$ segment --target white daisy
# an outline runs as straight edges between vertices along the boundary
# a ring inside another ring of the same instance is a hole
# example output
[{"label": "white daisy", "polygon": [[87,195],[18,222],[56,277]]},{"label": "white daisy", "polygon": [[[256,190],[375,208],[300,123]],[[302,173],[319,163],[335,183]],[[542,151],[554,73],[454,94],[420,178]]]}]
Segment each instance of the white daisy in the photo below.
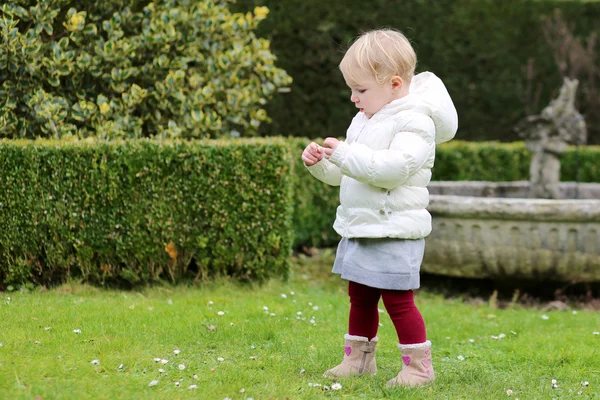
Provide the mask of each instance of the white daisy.
[{"label": "white daisy", "polygon": [[193,385],[188,386],[188,389],[197,389],[198,386],[195,384],[191,384]]},{"label": "white daisy", "polygon": [[287,295],[284,293],[283,294],[282,292],[281,297],[285,299],[287,298]]},{"label": "white daisy", "polygon": [[176,355],[178,355],[180,352],[180,350],[178,349],[176,349],[172,352]]},{"label": "white daisy", "polygon": [[336,382],[331,385],[331,389],[334,390],[338,390],[342,389],[342,385],[341,384]]},{"label": "white daisy", "polygon": [[179,364],[178,366],[179,370],[185,370],[186,366],[183,364]]},{"label": "white daisy", "polygon": [[544,320],[548,320],[549,318],[550,317],[549,316],[545,315],[545,314],[540,317]]},{"label": "white daisy", "polygon": [[148,386],[155,386],[160,382],[157,380],[152,380],[149,384]]},{"label": "white daisy", "polygon": [[81,333],[81,329],[74,329],[73,332],[77,334],[80,334]]},{"label": "white daisy", "polygon": [[100,361],[96,359],[95,359],[91,361],[91,364],[94,365],[99,365],[100,363]]},{"label": "white daisy", "polygon": [[218,313],[216,313],[220,316],[223,316],[225,313],[222,311],[218,311]]}]

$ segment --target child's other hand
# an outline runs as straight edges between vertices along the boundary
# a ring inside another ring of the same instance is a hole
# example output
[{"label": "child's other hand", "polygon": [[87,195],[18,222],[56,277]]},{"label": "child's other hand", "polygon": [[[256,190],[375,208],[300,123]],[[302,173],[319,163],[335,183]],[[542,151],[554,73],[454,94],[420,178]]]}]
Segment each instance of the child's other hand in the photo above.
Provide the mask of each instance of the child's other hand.
[{"label": "child's other hand", "polygon": [[302,159],[307,166],[311,166],[317,163],[322,159],[323,155],[323,148],[316,143],[312,141],[304,150],[302,154]]},{"label": "child's other hand", "polygon": [[340,142],[338,139],[330,137],[329,137],[325,139],[323,149],[325,154],[324,154],[327,159],[329,159],[338,146]]}]

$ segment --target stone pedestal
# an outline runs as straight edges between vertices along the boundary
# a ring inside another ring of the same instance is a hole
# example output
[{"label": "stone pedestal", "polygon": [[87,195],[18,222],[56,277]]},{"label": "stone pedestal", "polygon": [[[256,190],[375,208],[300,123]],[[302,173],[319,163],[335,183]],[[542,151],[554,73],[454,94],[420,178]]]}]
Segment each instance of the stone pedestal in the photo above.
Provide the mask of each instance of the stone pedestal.
[{"label": "stone pedestal", "polygon": [[528,199],[529,182],[492,183],[488,182],[432,182],[429,187],[431,195],[429,210],[433,217],[433,232],[426,240],[426,252],[422,268],[424,272],[460,277],[506,279],[534,279],[573,282],[585,282],[600,281],[600,184],[560,184],[561,197],[577,193],[579,200],[564,200]]}]

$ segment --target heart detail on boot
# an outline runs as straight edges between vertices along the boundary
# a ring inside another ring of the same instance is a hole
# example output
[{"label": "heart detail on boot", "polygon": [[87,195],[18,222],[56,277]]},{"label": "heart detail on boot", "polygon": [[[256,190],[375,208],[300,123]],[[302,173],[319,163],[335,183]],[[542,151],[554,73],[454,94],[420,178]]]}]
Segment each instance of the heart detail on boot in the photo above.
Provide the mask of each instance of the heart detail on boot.
[{"label": "heart detail on boot", "polygon": [[350,356],[352,349],[352,347],[350,346],[346,346],[344,347],[344,351],[346,355],[346,356]]},{"label": "heart detail on boot", "polygon": [[410,364],[411,358],[410,356],[402,356],[402,359],[405,365],[408,366]]},{"label": "heart detail on boot", "polygon": [[429,358],[424,358],[421,362],[423,366],[427,369],[429,369],[431,367],[432,363],[431,359]]},{"label": "heart detail on boot", "polygon": [[428,356],[430,355],[430,349],[425,349],[424,352],[425,355]]}]

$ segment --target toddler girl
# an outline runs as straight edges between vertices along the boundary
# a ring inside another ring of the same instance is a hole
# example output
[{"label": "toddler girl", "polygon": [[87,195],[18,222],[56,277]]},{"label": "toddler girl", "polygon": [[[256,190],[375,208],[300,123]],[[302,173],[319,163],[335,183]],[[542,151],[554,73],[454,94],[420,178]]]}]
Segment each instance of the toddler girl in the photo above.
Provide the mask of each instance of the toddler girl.
[{"label": "toddler girl", "polygon": [[333,228],[341,237],[332,271],[349,281],[350,312],[348,332],[345,336],[344,359],[339,365],[325,372],[325,376],[344,377],[359,374],[375,374],[377,370],[375,358],[379,320],[378,305],[380,297],[397,331],[403,369],[388,382],[388,386],[422,386],[435,380],[431,354],[431,342],[427,340],[424,321],[413,300],[413,290],[420,287],[419,272],[424,253],[425,237],[431,232],[431,217],[426,209],[429,199],[426,187],[430,180],[436,145],[454,138],[457,128],[457,113],[443,82],[431,72],[414,75],[416,56],[410,43],[401,32],[386,29],[367,32],[359,37],[347,51],[340,64],[340,69],[351,92],[350,99],[359,110],[348,129],[345,142],[331,137],[325,139],[322,147],[312,141],[303,151],[302,158],[311,174],[327,184],[340,186],[340,202]]}]

